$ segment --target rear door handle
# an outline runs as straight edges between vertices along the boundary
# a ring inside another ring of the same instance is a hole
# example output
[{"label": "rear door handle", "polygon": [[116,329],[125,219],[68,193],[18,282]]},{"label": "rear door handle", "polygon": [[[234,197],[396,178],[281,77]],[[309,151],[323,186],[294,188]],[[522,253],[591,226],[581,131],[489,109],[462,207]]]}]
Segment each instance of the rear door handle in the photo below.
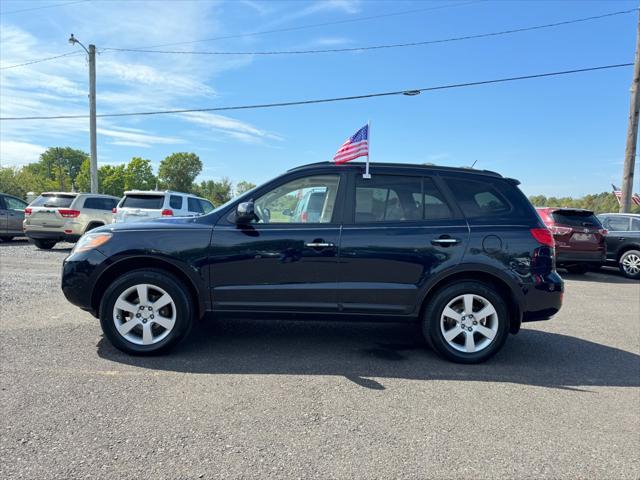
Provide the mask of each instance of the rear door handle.
[{"label": "rear door handle", "polygon": [[444,237],[440,237],[442,238],[433,239],[432,238],[431,243],[435,245],[446,246],[451,246],[460,243],[460,240],[454,238]]},{"label": "rear door handle", "polygon": [[321,241],[321,240],[310,242],[305,244],[306,247],[315,248],[323,248],[334,247],[335,245],[334,243]]}]

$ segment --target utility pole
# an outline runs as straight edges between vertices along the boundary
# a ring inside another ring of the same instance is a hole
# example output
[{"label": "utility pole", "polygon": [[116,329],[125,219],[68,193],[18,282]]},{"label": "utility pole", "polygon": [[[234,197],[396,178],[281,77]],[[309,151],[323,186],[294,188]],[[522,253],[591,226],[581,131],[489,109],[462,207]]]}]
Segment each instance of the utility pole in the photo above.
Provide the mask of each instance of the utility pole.
[{"label": "utility pole", "polygon": [[637,29],[637,33],[635,59],[633,79],[631,89],[631,95],[629,120],[626,143],[624,167],[622,181],[622,195],[620,209],[621,214],[630,212],[633,186],[633,182],[636,154],[636,149],[638,133],[638,124],[640,108],[640,98],[638,89],[640,78],[640,13],[639,15]]},{"label": "utility pole", "polygon": [[97,155],[96,113],[96,82],[95,45],[90,44],[88,50],[72,33],[69,39],[69,44],[79,44],[87,52],[89,63],[89,93],[90,115],[90,175],[91,193],[98,193],[98,178]]},{"label": "utility pole", "polygon": [[[88,53],[89,57],[89,79],[90,85],[89,92],[90,114],[90,165],[91,187],[91,193],[98,193],[98,178],[97,155],[96,113],[96,74],[95,51],[95,45],[90,44]],[[637,113],[636,115],[636,133],[637,131]]]}]

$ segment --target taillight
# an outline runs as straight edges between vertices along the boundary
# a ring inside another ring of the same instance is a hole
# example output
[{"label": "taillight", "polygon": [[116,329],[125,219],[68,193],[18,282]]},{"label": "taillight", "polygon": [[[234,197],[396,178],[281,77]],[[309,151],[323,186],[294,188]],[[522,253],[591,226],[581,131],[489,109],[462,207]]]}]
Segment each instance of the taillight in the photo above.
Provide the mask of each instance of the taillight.
[{"label": "taillight", "polygon": [[59,209],[58,211],[62,217],[67,218],[74,218],[79,216],[81,211],[69,209]]},{"label": "taillight", "polygon": [[604,236],[604,235],[608,235],[608,233],[609,233],[607,229],[600,229],[598,230],[600,234]]},{"label": "taillight", "polygon": [[25,216],[30,216],[32,213],[32,208],[28,207],[24,209],[24,212]]},{"label": "taillight", "polygon": [[308,221],[308,212],[305,211],[301,213],[301,222],[303,223],[307,223]]},{"label": "taillight", "polygon": [[173,211],[170,209],[163,209],[161,213],[162,216],[173,216]]},{"label": "taillight", "polygon": [[112,210],[112,214],[117,214],[117,208],[113,208]]},{"label": "taillight", "polygon": [[549,228],[553,235],[565,235],[569,234],[573,231],[572,228],[568,227],[556,226],[550,226]]},{"label": "taillight", "polygon": [[538,241],[542,245],[554,248],[555,244],[553,236],[550,230],[546,228],[533,228],[529,230],[536,241]]}]

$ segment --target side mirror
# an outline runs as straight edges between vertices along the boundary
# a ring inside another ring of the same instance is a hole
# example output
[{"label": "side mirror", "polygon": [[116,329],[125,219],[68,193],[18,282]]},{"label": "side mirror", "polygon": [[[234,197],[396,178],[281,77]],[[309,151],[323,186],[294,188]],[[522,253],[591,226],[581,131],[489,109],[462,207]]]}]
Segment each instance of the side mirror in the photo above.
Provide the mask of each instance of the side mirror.
[{"label": "side mirror", "polygon": [[253,201],[249,201],[240,203],[236,206],[235,217],[235,222],[238,224],[246,224],[252,221],[257,218],[255,213]]},{"label": "side mirror", "polygon": [[287,216],[293,216],[293,212],[289,209],[284,209],[286,210],[282,211],[282,215]]}]

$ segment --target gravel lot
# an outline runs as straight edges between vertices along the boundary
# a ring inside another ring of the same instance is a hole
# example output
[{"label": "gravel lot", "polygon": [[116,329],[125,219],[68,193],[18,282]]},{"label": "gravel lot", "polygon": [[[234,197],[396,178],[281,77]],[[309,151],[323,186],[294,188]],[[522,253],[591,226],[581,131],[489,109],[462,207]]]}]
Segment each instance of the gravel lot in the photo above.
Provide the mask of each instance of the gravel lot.
[{"label": "gravel lot", "polygon": [[504,350],[487,364],[475,366],[454,365],[441,360],[417,342],[416,330],[402,325],[299,322],[213,321],[200,323],[185,342],[169,356],[146,359],[125,356],[103,339],[97,320],[66,302],[59,288],[60,265],[70,245],[60,244],[52,251],[40,251],[23,241],[0,245],[0,406],[0,478],[75,478],[166,479],[290,477],[301,478],[640,478],[640,283],[624,279],[614,271],[567,277],[564,310],[552,321],[526,325],[519,335],[510,337]]}]

